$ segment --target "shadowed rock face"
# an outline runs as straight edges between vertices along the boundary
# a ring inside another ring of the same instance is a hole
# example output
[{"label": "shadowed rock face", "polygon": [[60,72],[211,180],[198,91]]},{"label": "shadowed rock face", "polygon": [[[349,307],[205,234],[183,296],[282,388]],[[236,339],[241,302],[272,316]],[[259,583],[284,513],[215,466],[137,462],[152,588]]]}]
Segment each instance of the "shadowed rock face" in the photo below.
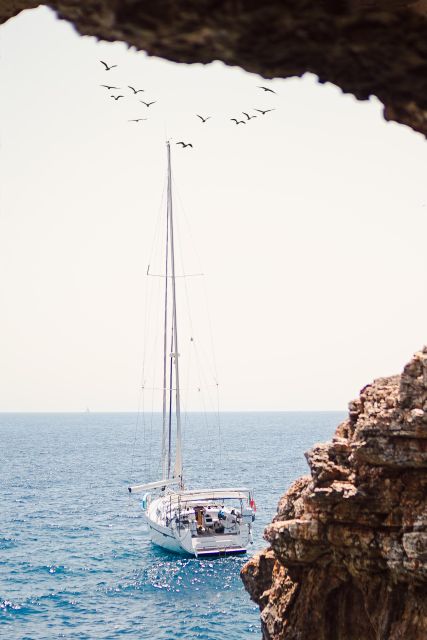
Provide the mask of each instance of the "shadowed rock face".
[{"label": "shadowed rock face", "polygon": [[[262,2],[250,0],[158,0],[154,2],[136,2],[132,0],[53,0],[47,3],[59,16],[73,23],[81,34],[93,35],[105,40],[122,40],[148,53],[179,62],[194,63],[207,63],[217,59],[269,78],[299,76],[308,71],[317,74],[321,82],[330,81],[360,99],[366,99],[371,95],[377,96],[384,105],[385,117],[408,125],[427,135],[427,0],[266,0]],[[31,0],[0,0],[0,23],[24,9],[38,6]]]},{"label": "shadowed rock face", "polygon": [[332,442],[316,445],[306,455],[312,474],[297,480],[279,502],[277,515],[264,533],[271,547],[249,561],[242,570],[242,579],[253,600],[259,604],[264,638],[278,640],[421,640],[427,638],[427,347],[417,353],[400,376],[378,379],[362,390],[359,399],[350,403],[348,419],[338,427]]}]

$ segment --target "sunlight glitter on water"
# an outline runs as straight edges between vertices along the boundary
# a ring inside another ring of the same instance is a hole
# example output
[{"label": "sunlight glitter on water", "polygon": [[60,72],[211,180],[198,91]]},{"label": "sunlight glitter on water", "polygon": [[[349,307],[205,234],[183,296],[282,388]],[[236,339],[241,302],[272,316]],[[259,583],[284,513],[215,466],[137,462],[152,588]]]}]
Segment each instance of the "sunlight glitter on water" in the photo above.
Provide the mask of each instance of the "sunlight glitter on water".
[{"label": "sunlight glitter on water", "polygon": [[[138,502],[129,502],[126,490],[129,479],[129,446],[119,446],[118,442],[129,444],[133,437],[133,425],[128,414],[52,415],[19,415],[0,416],[0,437],[9,445],[0,451],[0,467],[3,471],[4,490],[0,498],[2,517],[0,572],[0,633],[10,640],[47,640],[64,637],[73,640],[109,639],[124,636],[137,639],[176,640],[186,638],[217,640],[227,637],[239,640],[260,634],[259,611],[243,589],[239,573],[248,556],[200,560],[175,556],[151,545]],[[227,433],[228,458],[214,464],[225,485],[245,484],[255,488],[258,509],[252,553],[265,546],[261,532],[273,515],[280,496],[293,479],[307,471],[303,452],[315,442],[330,438],[342,415],[336,413],[224,414],[221,418]],[[211,470],[197,449],[198,432],[187,438],[187,476],[193,484],[209,484]],[[242,442],[249,445],[242,451]]]}]

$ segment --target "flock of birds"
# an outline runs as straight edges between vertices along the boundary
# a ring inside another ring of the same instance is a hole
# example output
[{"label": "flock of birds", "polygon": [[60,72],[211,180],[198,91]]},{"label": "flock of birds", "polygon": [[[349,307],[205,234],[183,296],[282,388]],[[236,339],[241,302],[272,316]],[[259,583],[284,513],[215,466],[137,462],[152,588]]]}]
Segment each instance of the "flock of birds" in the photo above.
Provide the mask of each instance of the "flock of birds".
[{"label": "flock of birds", "polygon": [[[245,125],[258,116],[245,112],[241,112],[246,119],[230,118],[230,121],[235,122],[236,125],[244,124]],[[255,108],[252,110],[263,116],[270,112],[275,110],[275,108],[265,109],[259,109]],[[99,60],[107,72],[119,66],[115,64],[109,66],[105,61]],[[143,93],[145,89],[141,89],[128,85],[128,88],[133,92],[133,96],[137,96],[138,93]],[[120,88],[113,85],[103,84],[99,86],[106,88],[109,91],[120,91]],[[205,124],[213,116],[204,116],[197,114],[194,115],[200,119],[202,124]],[[157,103],[157,100],[153,100],[149,102],[139,100],[147,109],[151,106]],[[181,145],[183,149],[190,147],[193,148],[192,143],[180,141],[175,144]],[[262,86],[258,86],[258,88],[268,93],[277,94],[274,90],[268,87]],[[148,118],[134,118],[127,121],[138,123],[148,120]],[[122,94],[110,95],[110,97],[116,101],[126,97]]]}]

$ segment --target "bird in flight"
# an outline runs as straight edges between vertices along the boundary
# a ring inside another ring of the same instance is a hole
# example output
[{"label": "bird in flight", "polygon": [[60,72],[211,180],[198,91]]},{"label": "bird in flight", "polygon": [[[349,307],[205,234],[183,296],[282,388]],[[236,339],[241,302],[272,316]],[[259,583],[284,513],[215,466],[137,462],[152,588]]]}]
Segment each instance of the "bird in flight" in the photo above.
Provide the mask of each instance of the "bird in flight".
[{"label": "bird in flight", "polygon": [[136,89],[133,87],[128,85],[128,89],[129,88],[134,92],[132,93],[137,94],[138,92],[142,92],[145,90],[141,89]]},{"label": "bird in flight", "polygon": [[245,112],[241,112],[244,114],[242,115],[245,115],[248,121],[252,119],[258,117],[256,116],[251,116]]},{"label": "bird in flight", "polygon": [[120,88],[112,86],[104,85],[99,85],[106,88],[109,90],[120,90]]},{"label": "bird in flight", "polygon": [[255,109],[253,110],[257,111],[263,115],[265,115],[265,114],[274,110],[276,109],[261,110],[259,109]]},{"label": "bird in flight", "polygon": [[111,97],[117,101],[120,97],[121,98],[125,96],[121,95],[116,96],[112,95],[109,97]]},{"label": "bird in flight", "polygon": [[117,67],[117,65],[113,65],[109,66],[108,64],[101,60],[100,62],[105,66],[105,70],[107,70],[107,71],[112,69],[113,68]]},{"label": "bird in flight", "polygon": [[208,119],[212,118],[210,116],[206,117],[207,118],[204,118],[201,116],[197,114],[195,115],[202,120],[202,123],[205,123]]},{"label": "bird in flight", "polygon": [[127,121],[131,122],[135,122],[137,123],[141,121],[147,120],[147,118],[140,118],[138,119],[132,119]]},{"label": "bird in flight", "polygon": [[239,120],[232,118],[234,119],[230,119],[230,120],[235,122],[237,124],[235,125],[242,124],[246,124],[246,122],[244,121],[237,121]]},{"label": "bird in flight", "polygon": [[182,145],[182,148],[190,147],[193,148],[193,145],[190,143],[185,143],[181,141],[176,143],[178,145]]},{"label": "bird in flight", "polygon": [[148,107],[156,102],[158,101],[154,101],[147,103],[143,101],[139,101],[144,104]]},{"label": "bird in flight", "polygon": [[270,88],[262,86],[258,86],[258,88],[262,89],[266,92],[270,92],[275,94],[277,93]]}]

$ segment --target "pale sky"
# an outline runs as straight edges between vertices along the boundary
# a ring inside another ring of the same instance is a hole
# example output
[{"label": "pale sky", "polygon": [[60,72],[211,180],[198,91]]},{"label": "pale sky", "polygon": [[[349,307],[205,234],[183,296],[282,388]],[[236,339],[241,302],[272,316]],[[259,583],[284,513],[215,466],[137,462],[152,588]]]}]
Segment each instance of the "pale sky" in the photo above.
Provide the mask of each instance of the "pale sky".
[{"label": "pale sky", "polygon": [[[202,318],[201,290],[207,291],[222,410],[302,410],[343,409],[372,378],[397,373],[427,338],[426,252],[427,210],[427,144],[423,137],[400,125],[384,122],[379,101],[358,102],[332,85],[320,85],[314,76],[270,81],[217,62],[210,65],[180,65],[145,56],[119,43],[109,44],[82,37],[45,7],[25,12],[0,27],[0,178],[0,292],[2,304],[0,319],[0,411],[82,411],[137,410],[149,289],[154,280],[145,277],[161,204],[166,172],[165,139],[172,140],[174,179],[183,207],[176,209],[186,273],[203,271],[205,278],[188,279],[190,306]],[[276,109],[239,127],[229,120],[255,108]],[[103,83],[119,86],[124,98],[114,102]],[[197,334],[207,339],[206,353],[212,349],[206,327]],[[195,148],[182,150],[174,142],[190,141]],[[134,98],[127,84],[146,90]],[[119,65],[107,73],[99,60]],[[264,93],[257,85],[271,86],[278,95]],[[181,366],[185,378],[186,354],[183,342]],[[194,114],[213,116],[204,125]],[[145,123],[127,122],[135,117],[149,117]],[[187,298],[180,284],[181,311]],[[156,101],[149,109],[137,100]],[[201,408],[190,400],[188,409]]]}]

